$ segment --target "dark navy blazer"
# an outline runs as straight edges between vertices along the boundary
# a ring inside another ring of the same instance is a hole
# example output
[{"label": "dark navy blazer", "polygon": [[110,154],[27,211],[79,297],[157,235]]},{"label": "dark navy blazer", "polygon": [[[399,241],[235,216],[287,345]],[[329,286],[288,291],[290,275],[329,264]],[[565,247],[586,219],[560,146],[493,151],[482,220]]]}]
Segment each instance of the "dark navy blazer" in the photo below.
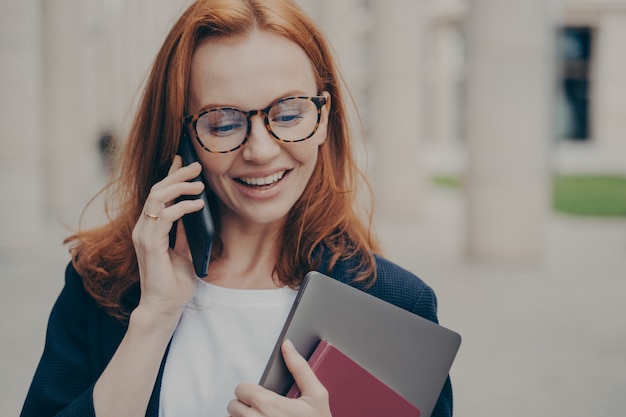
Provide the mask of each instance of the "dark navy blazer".
[{"label": "dark navy blazer", "polygon": [[[65,285],[53,308],[49,319],[44,350],[26,398],[20,417],[44,417],[48,416],[79,417],[95,417],[93,402],[93,387],[117,349],[127,329],[127,324],[106,314],[85,291],[81,278],[70,263],[66,270]],[[364,291],[437,323],[435,295],[431,288],[416,276],[383,258],[377,257],[378,277],[373,286]],[[448,377],[433,412],[432,417],[452,417],[452,388]],[[166,356],[162,363],[146,413],[146,417],[158,417],[160,389]],[[350,285],[350,262],[340,262],[329,272],[324,265],[319,271]],[[138,303],[139,295],[137,290],[130,293],[127,301],[130,308]]]}]

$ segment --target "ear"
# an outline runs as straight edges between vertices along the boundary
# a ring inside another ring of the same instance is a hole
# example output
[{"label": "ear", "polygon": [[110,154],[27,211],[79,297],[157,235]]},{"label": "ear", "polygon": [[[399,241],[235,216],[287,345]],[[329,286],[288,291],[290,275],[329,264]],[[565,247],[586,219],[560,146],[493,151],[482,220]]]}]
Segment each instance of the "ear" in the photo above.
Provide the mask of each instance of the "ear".
[{"label": "ear", "polygon": [[331,97],[329,92],[325,91],[321,94],[326,98],[326,102],[321,110],[320,123],[316,135],[318,138],[318,145],[322,145],[325,141],[327,139],[328,133],[329,116],[331,108]]}]

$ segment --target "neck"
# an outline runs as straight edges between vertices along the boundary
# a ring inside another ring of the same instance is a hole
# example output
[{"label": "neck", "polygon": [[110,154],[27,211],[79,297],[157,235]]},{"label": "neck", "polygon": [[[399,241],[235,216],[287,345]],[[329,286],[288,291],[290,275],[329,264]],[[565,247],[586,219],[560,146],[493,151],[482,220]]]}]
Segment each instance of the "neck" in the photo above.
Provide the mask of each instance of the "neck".
[{"label": "neck", "polygon": [[221,257],[210,264],[208,273],[207,282],[229,288],[252,289],[268,289],[282,286],[274,275],[274,270],[278,257],[278,252],[280,225],[275,224],[267,225],[255,225],[229,224],[222,224],[221,235],[223,250]]}]

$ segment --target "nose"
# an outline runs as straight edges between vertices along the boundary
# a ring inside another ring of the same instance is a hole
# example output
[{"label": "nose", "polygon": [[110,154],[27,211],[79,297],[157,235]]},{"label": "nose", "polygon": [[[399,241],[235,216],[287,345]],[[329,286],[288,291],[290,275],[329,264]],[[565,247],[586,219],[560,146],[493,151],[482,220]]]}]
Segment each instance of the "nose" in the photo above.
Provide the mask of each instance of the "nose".
[{"label": "nose", "polygon": [[265,125],[263,115],[259,114],[251,117],[251,126],[249,136],[243,148],[243,158],[247,161],[259,164],[263,164],[269,162],[280,153],[281,149],[280,143],[272,137]]}]

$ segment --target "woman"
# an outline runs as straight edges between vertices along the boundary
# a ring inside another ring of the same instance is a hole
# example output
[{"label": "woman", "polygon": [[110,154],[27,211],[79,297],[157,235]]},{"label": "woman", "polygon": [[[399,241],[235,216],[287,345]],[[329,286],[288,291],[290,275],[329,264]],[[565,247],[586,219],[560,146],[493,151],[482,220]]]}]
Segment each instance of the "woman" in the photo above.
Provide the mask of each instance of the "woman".
[{"label": "woman", "polygon": [[[336,65],[317,26],[291,0],[200,0],[191,5],[170,31],[156,59],[121,159],[119,173],[111,185],[113,206],[110,223],[96,229],[81,231],[70,238],[72,261],[66,272],[66,284],[51,314],[44,353],[25,402],[22,416],[217,416],[330,416],[327,393],[303,359],[287,341],[282,347],[285,360],[303,394],[298,400],[285,398],[256,385],[303,277],[310,269],[320,271],[436,322],[436,299],[431,289],[415,276],[378,256],[378,244],[354,210],[356,185],[361,176],[351,154],[350,137]],[[207,278],[196,278],[180,217],[202,208],[202,199],[178,200],[182,195],[198,195],[205,185],[188,181],[203,173],[217,232]],[[190,136],[200,162],[183,167],[176,150],[183,132]],[[451,388],[447,381],[433,415],[451,415]],[[178,233],[173,249],[168,244],[172,226]]]}]

